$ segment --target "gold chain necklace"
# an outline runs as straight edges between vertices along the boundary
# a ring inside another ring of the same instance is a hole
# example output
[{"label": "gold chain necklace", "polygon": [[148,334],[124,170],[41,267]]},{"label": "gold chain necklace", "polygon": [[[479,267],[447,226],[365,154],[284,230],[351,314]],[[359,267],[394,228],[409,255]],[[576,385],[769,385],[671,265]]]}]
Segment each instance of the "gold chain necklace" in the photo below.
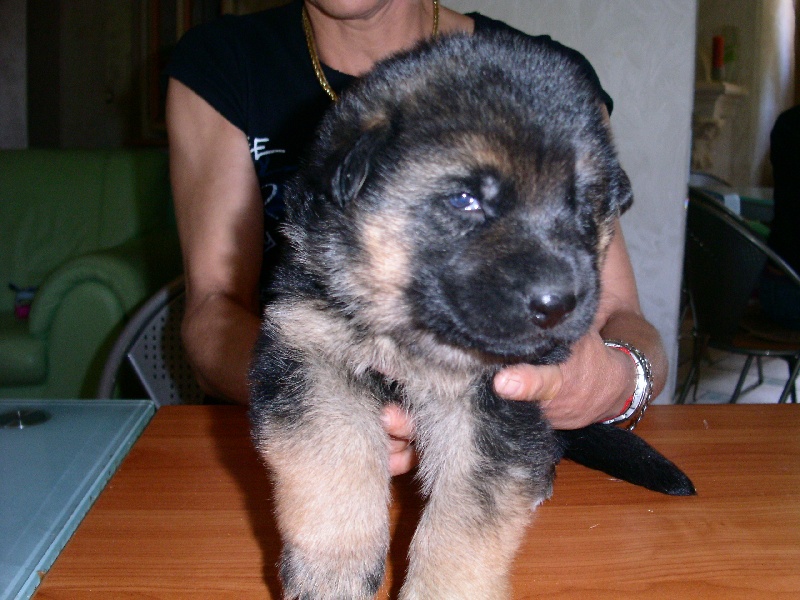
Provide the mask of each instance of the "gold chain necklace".
[{"label": "gold chain necklace", "polygon": [[[338,100],[338,96],[329,83],[324,73],[317,53],[315,40],[305,3],[302,9],[302,22],[308,49],[316,77],[321,86],[331,100],[335,102]],[[439,22],[439,0],[433,0],[433,25],[431,38],[438,36]]]}]

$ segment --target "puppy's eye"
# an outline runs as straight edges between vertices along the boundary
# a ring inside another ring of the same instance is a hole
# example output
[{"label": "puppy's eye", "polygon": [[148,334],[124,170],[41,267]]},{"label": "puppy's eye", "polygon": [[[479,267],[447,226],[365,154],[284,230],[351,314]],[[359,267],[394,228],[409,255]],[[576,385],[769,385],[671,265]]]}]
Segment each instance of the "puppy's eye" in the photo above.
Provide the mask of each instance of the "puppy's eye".
[{"label": "puppy's eye", "polygon": [[481,203],[472,195],[468,193],[462,193],[450,197],[449,202],[454,208],[468,212],[482,211]]}]

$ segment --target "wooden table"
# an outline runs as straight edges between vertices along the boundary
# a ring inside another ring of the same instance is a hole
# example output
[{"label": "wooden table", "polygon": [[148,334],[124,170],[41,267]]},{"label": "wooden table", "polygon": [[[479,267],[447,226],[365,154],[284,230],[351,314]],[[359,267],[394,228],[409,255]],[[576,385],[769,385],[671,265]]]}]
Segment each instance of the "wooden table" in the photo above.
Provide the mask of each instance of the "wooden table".
[{"label": "wooden table", "polygon": [[[538,510],[514,569],[515,598],[635,599],[717,598],[721,599],[800,598],[800,405],[737,405],[733,406],[654,406],[638,431],[688,472],[700,493],[694,498],[665,497],[566,462],[559,466],[554,498]],[[250,445],[244,409],[230,407],[183,407],[161,408],[41,584],[35,599],[279,599],[280,590],[275,567],[280,552],[269,500],[270,488],[264,471]],[[392,522],[397,524],[382,599],[396,592],[405,554],[419,508],[411,477],[396,480]]]}]

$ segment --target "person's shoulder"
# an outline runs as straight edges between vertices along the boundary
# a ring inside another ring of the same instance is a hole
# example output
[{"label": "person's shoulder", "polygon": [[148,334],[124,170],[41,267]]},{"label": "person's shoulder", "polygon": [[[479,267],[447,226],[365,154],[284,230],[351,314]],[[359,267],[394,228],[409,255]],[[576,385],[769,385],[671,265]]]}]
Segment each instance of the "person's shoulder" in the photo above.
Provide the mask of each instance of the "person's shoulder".
[{"label": "person's shoulder", "polygon": [[493,34],[518,36],[526,40],[526,42],[546,47],[566,55],[582,63],[588,62],[582,54],[575,50],[555,40],[551,36],[544,34],[532,35],[513,27],[502,21],[475,12],[467,14],[473,19],[475,26],[474,32],[479,35],[495,35]]},{"label": "person's shoulder", "polygon": [[502,21],[488,17],[477,12],[466,14],[474,20],[476,34],[485,34],[492,35],[494,31],[502,34],[519,36],[534,44],[543,46],[560,54],[577,66],[587,79],[597,86],[609,113],[613,112],[613,101],[609,94],[604,90],[596,73],[589,60],[580,52],[555,40],[551,36],[542,34],[536,35],[529,34],[513,27]]},{"label": "person's shoulder", "polygon": [[474,31],[475,35],[482,36],[509,38],[520,37],[527,45],[543,47],[562,55],[584,68],[590,67],[589,62],[581,53],[555,40],[550,35],[532,35],[515,28],[502,21],[488,17],[476,12],[466,15],[473,19],[475,26]]},{"label": "person's shoulder", "polygon": [[778,129],[792,129],[796,133],[800,133],[800,105],[796,105],[786,110],[780,114],[776,120],[775,127]]},{"label": "person's shoulder", "polygon": [[551,43],[561,45],[553,41],[549,35],[531,35],[513,27],[502,21],[489,17],[478,12],[474,12],[466,14],[474,21],[476,33],[492,32],[499,31],[514,34],[546,44]]},{"label": "person's shoulder", "polygon": [[213,20],[196,26],[187,31],[181,42],[185,44],[209,44],[226,43],[233,44],[248,40],[266,41],[274,36],[282,34],[288,23],[300,22],[301,2],[295,1],[279,7],[241,15],[225,14]]}]

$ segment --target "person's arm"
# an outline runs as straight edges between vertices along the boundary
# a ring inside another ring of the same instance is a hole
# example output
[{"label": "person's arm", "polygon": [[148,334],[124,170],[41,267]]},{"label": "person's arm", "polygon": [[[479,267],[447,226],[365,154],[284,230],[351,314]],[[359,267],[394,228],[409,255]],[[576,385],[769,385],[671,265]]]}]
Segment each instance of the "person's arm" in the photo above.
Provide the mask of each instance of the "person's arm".
[{"label": "person's arm", "polygon": [[201,387],[212,397],[244,404],[248,402],[247,372],[259,330],[259,280],[263,247],[263,205],[245,134],[233,125],[190,89],[176,80],[170,79],[166,104],[173,194],[184,263],[187,305],[182,327],[183,341]]},{"label": "person's arm", "polygon": [[[199,382],[208,395],[243,404],[249,401],[247,374],[260,326],[259,303],[259,278],[263,248],[263,206],[245,135],[187,87],[175,80],[170,80],[167,97],[167,114],[172,184],[185,268],[187,307],[182,327],[183,341]],[[410,417],[399,406],[391,405],[384,410],[383,423],[388,435],[389,464],[392,474],[406,473],[417,459],[409,442],[414,432]]]},{"label": "person's arm", "polygon": [[546,416],[555,428],[572,429],[615,417],[623,412],[627,400],[634,391],[636,374],[634,362],[626,353],[604,346],[603,339],[615,339],[623,341],[639,349],[650,361],[653,374],[653,398],[664,389],[668,372],[667,358],[658,331],[642,316],[633,271],[618,221],[614,237],[610,245],[601,273],[601,297],[599,310],[592,330],[574,345],[570,358],[564,364],[553,366],[519,365],[505,369],[496,376],[494,383],[496,392],[506,398],[516,400],[533,400],[541,402]]}]

